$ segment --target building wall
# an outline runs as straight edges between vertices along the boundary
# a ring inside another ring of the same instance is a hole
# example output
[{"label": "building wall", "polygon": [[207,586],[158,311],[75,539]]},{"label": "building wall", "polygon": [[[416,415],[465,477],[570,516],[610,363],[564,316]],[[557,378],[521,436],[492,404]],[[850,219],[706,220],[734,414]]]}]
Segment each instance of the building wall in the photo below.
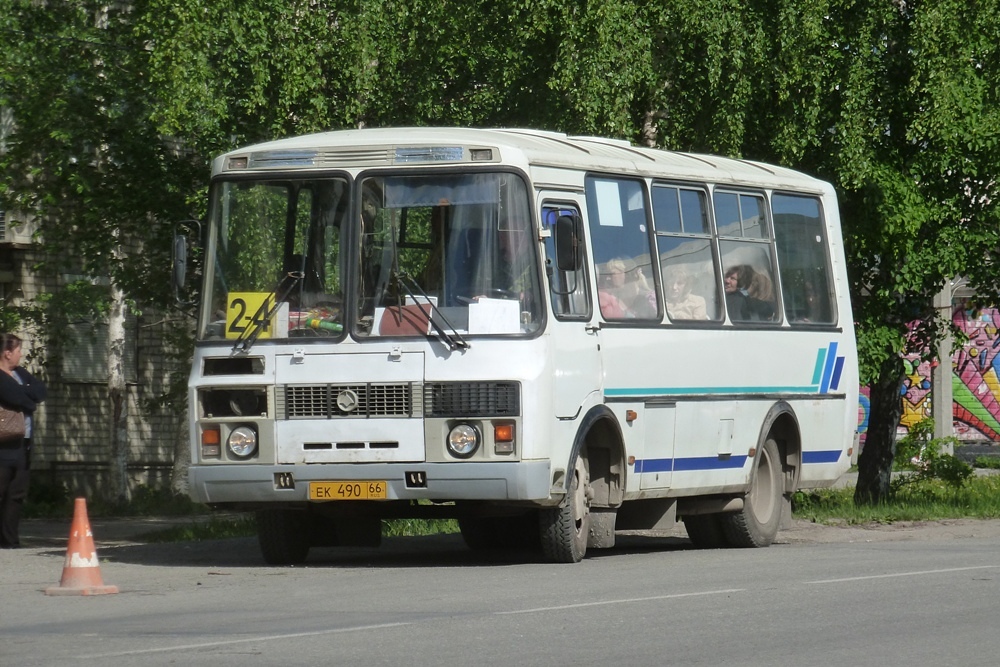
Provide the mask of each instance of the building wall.
[{"label": "building wall", "polygon": [[[1000,347],[1000,309],[969,311],[960,306],[953,311],[953,322],[968,336],[968,340],[952,355],[953,430],[956,437],[963,442],[1000,442]],[[901,391],[903,414],[898,429],[898,434],[903,435],[915,424],[931,415],[932,385],[931,374],[932,362],[920,362],[918,358],[912,357],[906,361],[907,376]],[[863,438],[867,427],[869,406],[868,387],[862,387],[859,410],[859,429]]]},{"label": "building wall", "polygon": [[[33,474],[46,476],[51,480],[65,483],[72,493],[96,494],[110,482],[109,464],[112,414],[106,382],[65,382],[52,377],[48,383],[49,397],[39,410]],[[127,400],[129,453],[128,466],[131,487],[142,484],[159,488],[169,486],[176,447],[180,439],[186,438],[186,416],[182,407],[163,404],[157,400],[167,389],[167,375],[172,364],[177,365],[165,352],[162,327],[146,325],[140,317],[135,332],[129,332],[136,338],[135,381],[128,384]],[[176,372],[184,373],[185,369],[175,368]]]},{"label": "building wall", "polygon": [[[40,350],[46,343],[37,333],[27,329],[16,332],[25,339],[26,366],[46,382],[49,396],[35,414],[32,470],[34,479],[64,483],[72,494],[95,495],[110,482],[111,403],[108,397],[104,331],[101,323],[81,323],[71,327],[73,340],[64,350]],[[186,416],[183,405],[171,405],[159,400],[168,390],[171,379],[188,376],[186,364],[179,364],[168,348],[170,328],[189,326],[186,322],[168,321],[159,314],[145,314],[129,320],[126,361],[129,454],[128,465],[131,488],[141,484],[159,487],[169,486],[177,446],[186,440]],[[0,276],[7,276],[11,282],[0,284],[6,306],[29,306],[40,294],[57,292],[67,280],[66,274],[48,275],[34,271],[41,259],[36,245],[0,243]],[[44,367],[32,362],[32,357],[44,354],[48,361]]]}]

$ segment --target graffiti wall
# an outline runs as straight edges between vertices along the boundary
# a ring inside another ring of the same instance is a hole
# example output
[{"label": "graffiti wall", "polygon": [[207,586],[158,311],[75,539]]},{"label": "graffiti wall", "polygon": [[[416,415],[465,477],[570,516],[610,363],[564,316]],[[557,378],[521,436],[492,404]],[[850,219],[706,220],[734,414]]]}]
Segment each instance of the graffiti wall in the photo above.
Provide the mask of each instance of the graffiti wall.
[{"label": "graffiti wall", "polygon": [[[1000,382],[997,377],[1000,372],[1000,333],[1000,310],[992,309],[972,312],[957,307],[953,314],[953,320],[968,336],[968,341],[952,356],[953,426],[956,437],[964,441],[1000,441]],[[932,362],[920,362],[916,359],[909,359],[906,364],[907,377],[902,389],[903,412],[898,433],[903,434],[914,424],[931,415],[931,374]],[[869,392],[867,387],[862,387],[859,402],[859,429],[863,439],[868,425]]]}]

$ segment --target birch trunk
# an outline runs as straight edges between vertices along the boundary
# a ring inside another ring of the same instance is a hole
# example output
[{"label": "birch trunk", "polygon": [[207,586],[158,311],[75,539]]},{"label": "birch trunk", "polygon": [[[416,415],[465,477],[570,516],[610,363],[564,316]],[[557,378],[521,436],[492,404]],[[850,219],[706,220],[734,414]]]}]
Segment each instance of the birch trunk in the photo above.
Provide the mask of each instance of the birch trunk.
[{"label": "birch trunk", "polygon": [[111,302],[108,320],[108,394],[112,417],[110,425],[110,460],[111,468],[109,496],[114,503],[123,504],[128,501],[129,495],[127,470],[128,454],[128,439],[127,435],[128,415],[128,401],[125,371],[125,330],[126,304],[124,294],[117,282],[112,280],[110,291]]}]

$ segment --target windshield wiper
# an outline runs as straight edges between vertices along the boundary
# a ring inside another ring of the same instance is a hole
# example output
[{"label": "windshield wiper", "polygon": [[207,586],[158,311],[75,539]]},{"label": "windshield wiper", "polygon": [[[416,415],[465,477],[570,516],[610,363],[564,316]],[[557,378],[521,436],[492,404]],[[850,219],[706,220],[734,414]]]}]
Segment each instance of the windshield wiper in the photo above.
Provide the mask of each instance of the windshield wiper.
[{"label": "windshield wiper", "polygon": [[396,282],[403,290],[405,295],[422,308],[425,303],[429,308],[428,318],[438,337],[450,350],[460,349],[464,351],[472,347],[457,331],[431,299],[408,275],[397,269],[395,273]]},{"label": "windshield wiper", "polygon": [[292,291],[304,277],[304,272],[300,271],[287,272],[278,287],[287,282],[287,286],[279,293],[275,291],[276,297],[272,306],[264,310],[270,300],[266,299],[251,319],[251,324],[242,332],[233,345],[232,352],[238,351],[247,352],[257,340],[264,328],[272,319],[281,305],[285,302]]}]

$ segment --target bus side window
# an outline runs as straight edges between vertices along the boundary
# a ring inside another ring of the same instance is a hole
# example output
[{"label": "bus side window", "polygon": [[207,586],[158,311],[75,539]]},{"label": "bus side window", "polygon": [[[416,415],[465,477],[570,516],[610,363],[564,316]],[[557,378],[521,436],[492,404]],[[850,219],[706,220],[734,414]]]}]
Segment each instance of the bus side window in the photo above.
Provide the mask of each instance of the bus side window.
[{"label": "bus side window", "polygon": [[772,259],[772,244],[767,222],[766,208],[763,197],[756,194],[716,191],[713,197],[723,270],[723,282],[727,311],[732,322],[780,322],[781,318]]},{"label": "bus side window", "polygon": [[586,180],[586,194],[592,247],[597,274],[599,308],[604,320],[659,320],[659,302],[655,284],[657,273],[653,260],[648,212],[642,181],[588,176]]},{"label": "bus side window", "polygon": [[655,183],[652,190],[652,203],[657,236],[657,248],[663,281],[664,300],[668,317],[675,321],[721,320],[722,316],[721,302],[718,296],[718,287],[705,191],[699,189],[678,187]]},{"label": "bus side window", "polygon": [[830,271],[825,240],[825,228],[819,201],[814,197],[774,194],[772,200],[777,255],[780,268],[783,299],[789,322],[808,324],[831,324],[837,321],[831,289]]}]

